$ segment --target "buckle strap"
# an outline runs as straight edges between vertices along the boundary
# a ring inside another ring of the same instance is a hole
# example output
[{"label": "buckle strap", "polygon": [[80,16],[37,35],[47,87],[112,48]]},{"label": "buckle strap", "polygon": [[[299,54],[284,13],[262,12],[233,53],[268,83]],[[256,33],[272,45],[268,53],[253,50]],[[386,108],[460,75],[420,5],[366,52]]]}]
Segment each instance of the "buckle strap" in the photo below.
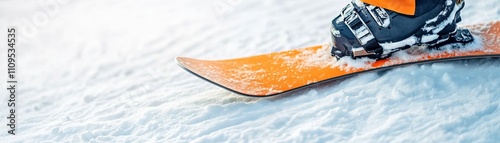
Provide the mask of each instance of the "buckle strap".
[{"label": "buckle strap", "polygon": [[343,17],[344,21],[344,22],[356,38],[361,45],[362,46],[375,39],[374,35],[372,33],[364,21],[362,20],[357,12],[360,8],[356,6],[352,3],[351,3],[342,9],[341,16]]}]

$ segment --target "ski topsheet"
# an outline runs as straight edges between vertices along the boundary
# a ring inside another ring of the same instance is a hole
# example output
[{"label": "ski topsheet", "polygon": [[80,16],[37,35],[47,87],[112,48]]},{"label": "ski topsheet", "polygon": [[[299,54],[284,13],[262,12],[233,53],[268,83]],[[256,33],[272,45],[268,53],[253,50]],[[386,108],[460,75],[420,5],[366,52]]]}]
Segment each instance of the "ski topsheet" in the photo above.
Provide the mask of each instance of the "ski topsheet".
[{"label": "ski topsheet", "polygon": [[424,50],[417,48],[410,49],[398,52],[390,58],[375,61],[367,59],[354,60],[347,58],[343,58],[338,60],[331,56],[330,51],[331,49],[329,45],[321,45],[254,56],[233,59],[219,60],[202,60],[184,57],[177,57],[176,60],[181,67],[190,72],[208,81],[224,88],[242,95],[263,97],[282,93],[310,85],[316,83],[329,80],[333,80],[359,73],[373,70],[403,65],[427,62],[472,58],[500,56],[500,21],[487,24],[480,24],[467,26],[475,36],[475,42],[458,49],[444,47],[440,50]]}]

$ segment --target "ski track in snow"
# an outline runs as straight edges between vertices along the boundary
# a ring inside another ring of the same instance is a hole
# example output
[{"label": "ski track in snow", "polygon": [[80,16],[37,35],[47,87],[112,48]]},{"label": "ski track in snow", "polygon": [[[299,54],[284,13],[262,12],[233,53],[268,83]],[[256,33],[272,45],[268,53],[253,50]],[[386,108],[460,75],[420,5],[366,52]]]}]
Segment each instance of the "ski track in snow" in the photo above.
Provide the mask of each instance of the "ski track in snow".
[{"label": "ski track in snow", "polygon": [[[383,71],[365,73],[339,81],[319,84],[303,90],[269,98],[250,98],[237,95],[206,82],[186,72],[177,66],[173,58],[177,56],[195,57],[202,59],[225,59],[285,50],[326,43],[330,40],[329,23],[349,0],[296,0],[292,1],[262,0],[246,1],[214,0],[210,1],[194,0],[177,1],[171,0],[160,1],[156,0],[87,0],[63,1],[58,10],[36,25],[35,32],[23,33],[26,39],[18,45],[18,68],[17,125],[16,136],[7,135],[6,104],[7,96],[3,96],[0,111],[0,142],[46,141],[51,142],[500,142],[500,59],[466,60],[409,66]],[[22,31],[24,23],[42,11],[44,6],[36,1],[21,0],[15,1],[0,1],[0,29],[17,24]],[[462,13],[464,25],[500,20],[500,2],[496,0],[483,0],[479,2],[467,1]],[[0,33],[0,39],[7,39],[5,33]],[[218,5],[226,9],[214,10]],[[6,50],[0,50],[0,55],[5,55]],[[6,45],[5,41],[1,40],[0,45]],[[5,88],[6,82],[0,82]],[[6,66],[1,66],[3,72]]]}]

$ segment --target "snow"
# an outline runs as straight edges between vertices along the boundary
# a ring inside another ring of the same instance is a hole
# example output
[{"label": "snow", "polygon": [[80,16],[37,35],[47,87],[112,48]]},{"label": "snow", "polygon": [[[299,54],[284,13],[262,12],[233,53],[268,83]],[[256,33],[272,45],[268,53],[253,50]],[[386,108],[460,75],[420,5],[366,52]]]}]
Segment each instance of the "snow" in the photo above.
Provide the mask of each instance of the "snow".
[{"label": "snow", "polygon": [[[343,80],[324,83],[284,95],[267,98],[254,98],[239,96],[195,77],[177,66],[173,58],[177,56],[195,57],[202,59],[221,59],[247,56],[320,44],[330,41],[329,23],[349,0],[297,0],[293,1],[261,0],[246,1],[236,0],[186,0],[182,1],[168,0],[100,0],[48,1],[8,0],[0,2],[0,29],[14,24],[21,30],[18,54],[18,83],[16,135],[7,134],[6,106],[7,96],[1,96],[0,111],[0,142],[234,142],[500,142],[500,62],[498,58],[447,62],[411,66],[362,74]],[[462,13],[464,25],[500,20],[500,0],[483,0],[478,2],[468,0]],[[0,33],[0,45],[5,45],[6,33]],[[0,50],[0,55],[5,55],[6,50]],[[1,71],[6,71],[5,66],[1,66]],[[2,87],[7,85],[3,80]]]}]

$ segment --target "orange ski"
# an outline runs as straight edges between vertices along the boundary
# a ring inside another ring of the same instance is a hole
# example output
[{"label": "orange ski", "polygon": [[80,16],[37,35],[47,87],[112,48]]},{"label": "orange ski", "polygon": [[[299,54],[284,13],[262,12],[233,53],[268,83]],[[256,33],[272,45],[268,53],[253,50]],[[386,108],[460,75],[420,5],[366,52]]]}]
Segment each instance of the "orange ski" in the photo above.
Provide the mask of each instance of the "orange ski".
[{"label": "orange ski", "polygon": [[316,83],[329,80],[333,80],[359,73],[379,69],[419,63],[463,59],[500,56],[500,21],[488,24],[479,24],[468,27],[474,35],[479,36],[476,40],[482,40],[482,47],[468,51],[459,50],[412,53],[410,59],[397,57],[397,56],[371,62],[363,67],[353,67],[338,61],[330,55],[330,46],[319,45],[305,48],[272,53],[241,58],[222,60],[204,60],[182,57],[177,57],[176,60],[181,67],[190,72],[210,82],[229,90],[243,95],[261,97],[275,95],[310,85]]}]

